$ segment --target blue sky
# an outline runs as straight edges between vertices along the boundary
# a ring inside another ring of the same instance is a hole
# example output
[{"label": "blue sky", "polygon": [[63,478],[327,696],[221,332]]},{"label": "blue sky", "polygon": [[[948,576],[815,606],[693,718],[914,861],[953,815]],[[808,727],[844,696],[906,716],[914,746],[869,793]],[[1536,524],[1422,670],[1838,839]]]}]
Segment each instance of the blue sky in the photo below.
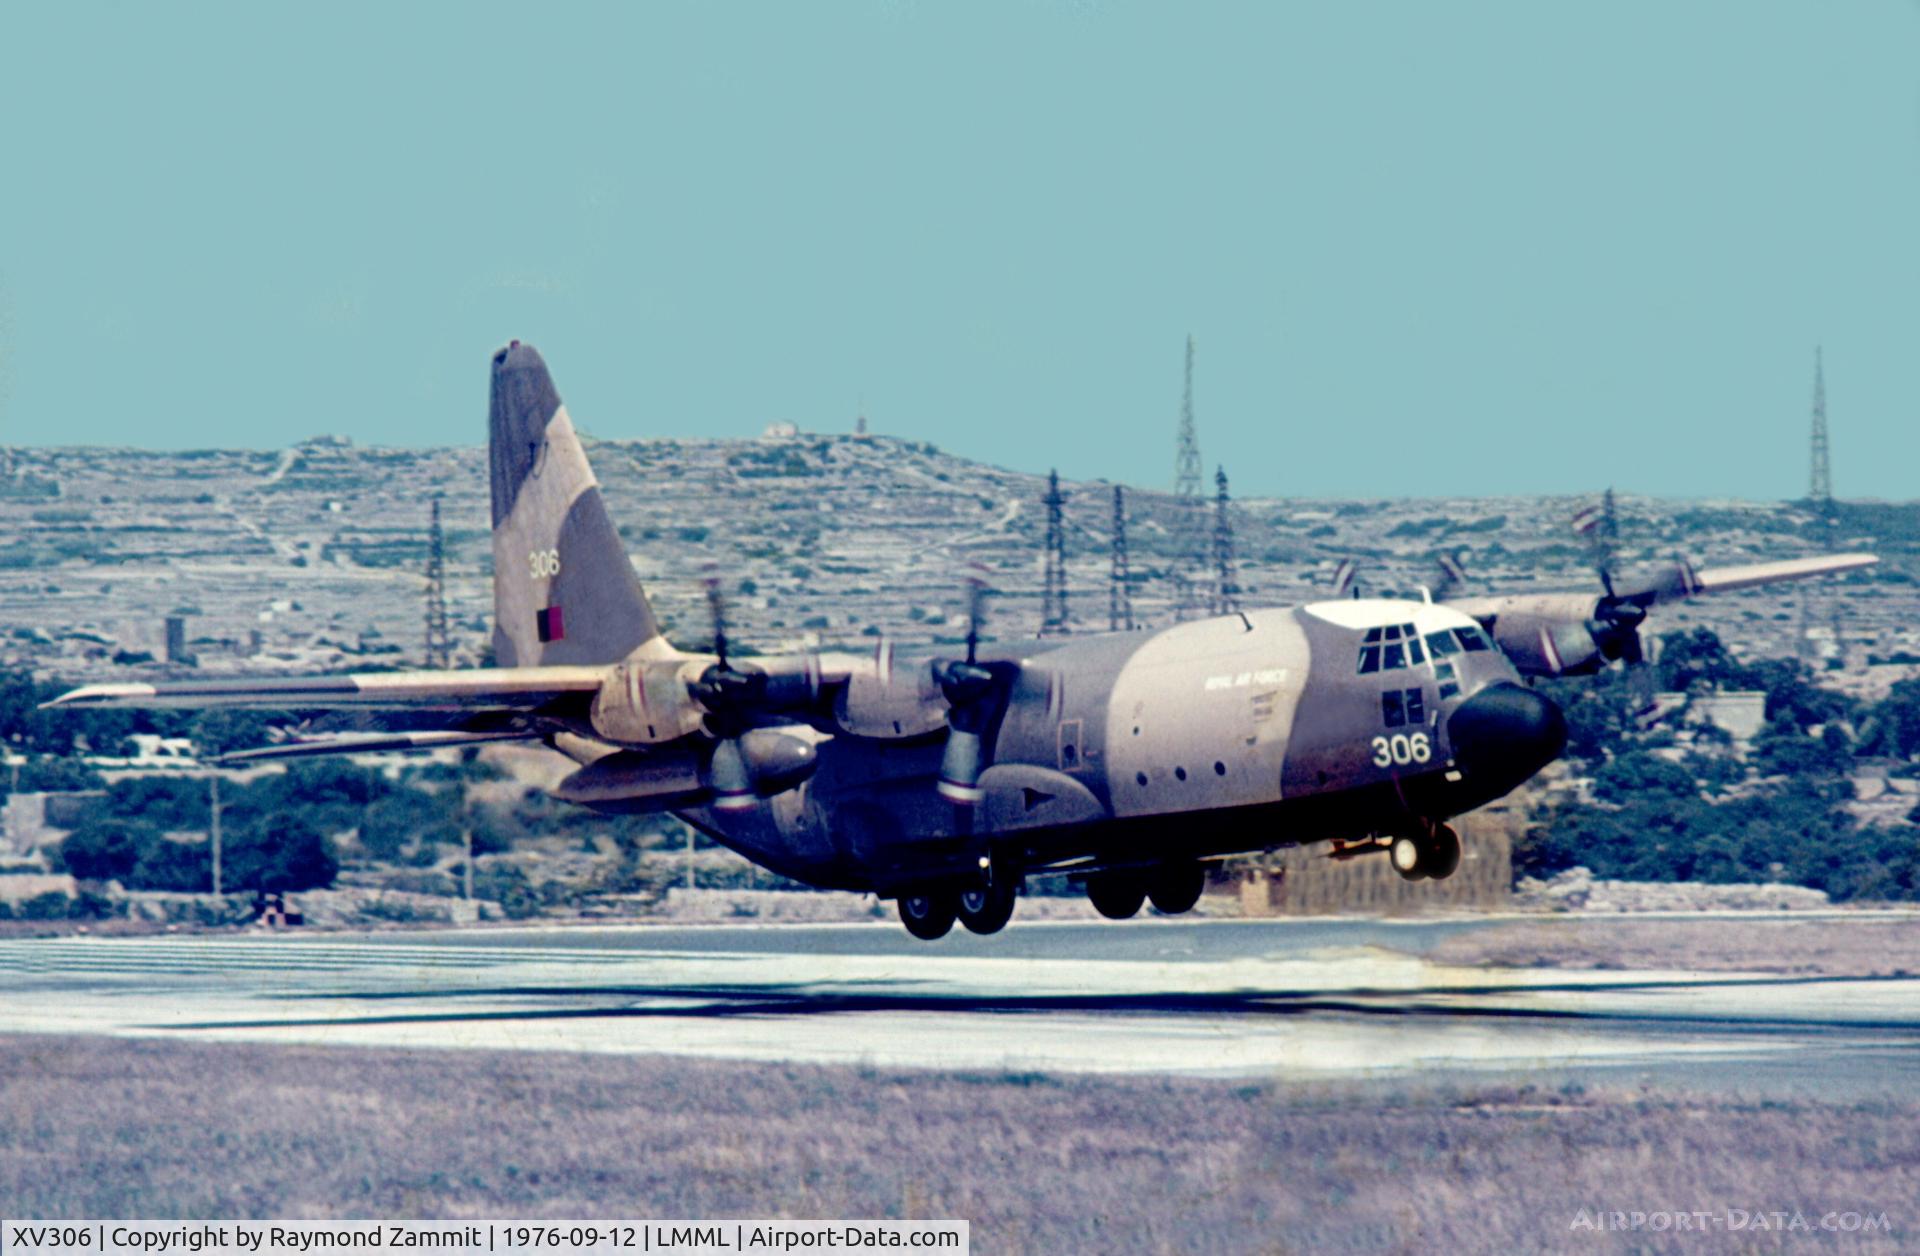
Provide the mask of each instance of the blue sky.
[{"label": "blue sky", "polygon": [[1805,493],[1813,345],[1825,344],[1836,487],[1843,496],[1920,497],[1920,8],[1908,0],[1807,3],[790,3],[567,5],[9,5],[0,49],[0,110],[8,120],[0,194],[0,441],[272,447],[325,431],[383,444],[477,443],[483,435],[487,354],[511,336],[540,345],[579,424],[600,436],[755,434],[772,420],[845,431],[863,401],[875,428],[1024,470],[1162,486],[1171,480],[1184,336],[1196,334],[1201,446],[1245,494],[1378,496],[1592,491],[1783,497]]}]

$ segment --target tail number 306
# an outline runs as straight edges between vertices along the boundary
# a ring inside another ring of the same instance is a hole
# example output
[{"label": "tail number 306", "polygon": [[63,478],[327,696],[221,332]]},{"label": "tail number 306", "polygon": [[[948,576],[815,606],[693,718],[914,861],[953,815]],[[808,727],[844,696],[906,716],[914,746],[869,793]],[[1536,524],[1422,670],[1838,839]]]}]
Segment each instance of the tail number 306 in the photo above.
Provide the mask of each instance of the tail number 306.
[{"label": "tail number 306", "polygon": [[1432,753],[1429,735],[1423,731],[1410,734],[1396,734],[1392,736],[1375,736],[1371,742],[1374,766],[1383,768],[1397,765],[1424,764],[1430,761]]}]

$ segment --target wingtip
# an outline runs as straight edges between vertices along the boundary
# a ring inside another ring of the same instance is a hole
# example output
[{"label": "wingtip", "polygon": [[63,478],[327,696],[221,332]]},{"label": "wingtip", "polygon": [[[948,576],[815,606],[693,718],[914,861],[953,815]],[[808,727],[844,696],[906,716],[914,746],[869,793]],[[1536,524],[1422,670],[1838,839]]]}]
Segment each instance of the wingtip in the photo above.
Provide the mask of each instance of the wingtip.
[{"label": "wingtip", "polygon": [[151,698],[158,692],[153,685],[141,683],[117,683],[81,686],[40,704],[38,709],[44,710],[74,706],[107,705],[119,700],[145,698]]}]

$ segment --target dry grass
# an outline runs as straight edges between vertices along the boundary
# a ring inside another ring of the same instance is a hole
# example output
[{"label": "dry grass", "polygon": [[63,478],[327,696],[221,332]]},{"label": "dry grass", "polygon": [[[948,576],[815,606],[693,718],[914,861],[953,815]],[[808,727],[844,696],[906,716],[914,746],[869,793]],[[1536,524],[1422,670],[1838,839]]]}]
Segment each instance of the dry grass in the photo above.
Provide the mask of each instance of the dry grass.
[{"label": "dry grass", "polygon": [[[957,1217],[972,1220],[976,1252],[1385,1250],[1460,1251],[1618,1250],[1618,1243],[1568,1229],[1578,1209],[1855,1208],[1887,1212],[1896,1227],[1883,1250],[1911,1250],[1920,1239],[1920,1104],[1760,1103],[1501,1088],[1405,1093],[1181,1080],[972,1076],[527,1053],[418,1052],[16,1037],[0,1039],[0,1208],[9,1217],[375,1216],[732,1217]],[[1820,1236],[1822,1250],[1857,1250],[1857,1243]]]},{"label": "dry grass", "polygon": [[1430,952],[1434,961],[1451,964],[1600,969],[1683,969],[1835,976],[1899,976],[1920,974],[1920,917],[1839,919],[1754,918],[1723,916],[1699,919],[1641,919],[1630,917],[1552,917],[1469,931],[1447,937]]}]

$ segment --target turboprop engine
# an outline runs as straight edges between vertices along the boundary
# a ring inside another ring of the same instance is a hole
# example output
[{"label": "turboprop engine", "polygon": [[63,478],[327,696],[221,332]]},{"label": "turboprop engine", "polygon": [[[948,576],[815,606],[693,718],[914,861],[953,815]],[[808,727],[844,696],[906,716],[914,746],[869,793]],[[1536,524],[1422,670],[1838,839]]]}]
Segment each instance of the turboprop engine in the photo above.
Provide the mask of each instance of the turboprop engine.
[{"label": "turboprop engine", "polygon": [[1638,628],[1646,612],[1637,607],[1604,597],[1578,594],[1545,594],[1476,599],[1451,603],[1481,621],[1498,646],[1524,676],[1590,675],[1617,658],[1639,658]]},{"label": "turboprop engine", "polygon": [[616,750],[575,771],[551,791],[554,797],[567,802],[623,812],[657,812],[723,802],[730,798],[743,798],[751,805],[799,786],[812,775],[818,764],[813,741],[778,729],[754,729],[720,743],[737,753],[738,777],[716,781],[712,750],[695,743],[655,750]]}]

